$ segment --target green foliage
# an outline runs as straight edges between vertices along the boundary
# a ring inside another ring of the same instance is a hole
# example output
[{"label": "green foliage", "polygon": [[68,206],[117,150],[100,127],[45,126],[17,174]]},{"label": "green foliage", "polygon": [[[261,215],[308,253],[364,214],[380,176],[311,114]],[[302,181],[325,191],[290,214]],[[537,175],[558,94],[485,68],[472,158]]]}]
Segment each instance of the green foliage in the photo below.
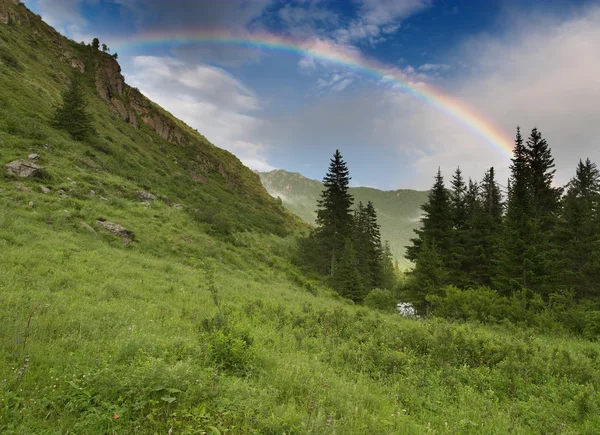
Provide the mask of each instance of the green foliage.
[{"label": "green foliage", "polygon": [[[551,336],[508,324],[484,327],[474,322],[460,324],[440,319],[408,319],[349,304],[316,281],[308,280],[290,261],[297,233],[307,230],[264,194],[256,177],[229,154],[199,140],[181,148],[162,140],[147,125],[137,129],[116,117],[91,87],[84,87],[99,130],[96,144],[73,141],[47,124],[71,66],[61,61],[65,47],[80,56],[103,55],[64,40],[58,50],[53,42],[57,36],[21,4],[1,3],[23,18],[28,26],[0,26],[2,40],[12,40],[11,51],[25,65],[21,74],[5,68],[0,75],[0,137],[3,158],[14,159],[35,151],[48,171],[47,194],[40,189],[40,180],[0,178],[0,432],[9,434],[66,433],[362,433],[371,434],[404,433],[595,433],[600,425],[600,397],[599,344],[559,334]],[[596,331],[598,307],[576,305],[568,293],[553,295],[553,309],[591,337]],[[199,170],[198,154],[210,164],[221,163],[238,175],[238,188],[232,188],[218,171],[209,172],[207,184],[194,183],[188,171]],[[213,223],[199,221],[197,212],[212,208],[230,218],[236,229],[228,235],[212,233]],[[520,306],[537,313],[537,329],[553,323],[538,295],[518,291]],[[136,242],[126,244],[94,223],[102,216],[136,233]],[[156,193],[157,200],[142,204],[136,194],[141,189]],[[40,31],[39,50],[30,45],[30,30]],[[44,62],[18,56],[32,49]],[[273,229],[282,227],[290,236],[275,235]],[[94,81],[93,69],[82,79]]]},{"label": "green foliage", "polygon": [[364,305],[368,307],[386,312],[392,312],[396,309],[397,299],[392,291],[385,289],[381,289],[375,288],[370,291],[366,297],[364,301]]},{"label": "green foliage", "polygon": [[85,93],[82,87],[82,79],[78,73],[74,73],[71,79],[69,87],[62,94],[62,100],[61,105],[57,108],[53,118],[53,123],[56,127],[66,131],[70,134],[73,139],[82,141],[90,137],[94,131],[92,125],[92,118],[90,114],[87,110],[88,105],[86,100]]}]

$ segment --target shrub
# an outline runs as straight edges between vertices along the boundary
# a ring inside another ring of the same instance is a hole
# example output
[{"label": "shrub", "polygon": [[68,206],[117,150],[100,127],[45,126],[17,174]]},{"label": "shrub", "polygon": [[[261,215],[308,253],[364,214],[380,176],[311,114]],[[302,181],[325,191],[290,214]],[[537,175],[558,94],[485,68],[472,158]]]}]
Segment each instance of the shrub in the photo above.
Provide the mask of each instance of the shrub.
[{"label": "shrub", "polygon": [[375,288],[369,292],[364,301],[365,305],[371,308],[384,311],[394,311],[397,301],[392,292],[388,290]]}]

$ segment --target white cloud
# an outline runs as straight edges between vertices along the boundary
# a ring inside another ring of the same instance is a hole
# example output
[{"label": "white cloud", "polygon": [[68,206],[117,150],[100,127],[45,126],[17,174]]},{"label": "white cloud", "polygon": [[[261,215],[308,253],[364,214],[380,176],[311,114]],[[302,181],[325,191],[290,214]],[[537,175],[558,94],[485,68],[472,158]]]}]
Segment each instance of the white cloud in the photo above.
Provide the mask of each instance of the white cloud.
[{"label": "white cloud", "polygon": [[386,40],[389,34],[395,33],[400,27],[403,20],[410,16],[420,12],[431,6],[431,1],[427,0],[355,0],[358,11],[357,18],[350,23],[346,28],[340,29],[336,32],[336,37],[339,42],[348,43],[367,42],[373,46]]},{"label": "white cloud", "polygon": [[130,84],[139,88],[145,95],[203,134],[215,145],[233,152],[240,160],[253,169],[262,170],[272,170],[265,157],[266,147],[252,139],[262,127],[263,121],[253,114],[260,108],[258,97],[235,77],[223,69],[208,65],[189,66],[180,61],[167,57],[139,56],[134,59],[132,73],[126,77]]},{"label": "white cloud", "polygon": [[[522,21],[507,22],[505,36],[478,36],[448,56],[459,57],[467,66],[464,73],[442,83],[446,93],[467,107],[478,117],[492,123],[505,134],[510,147],[516,126],[520,125],[525,135],[536,125],[551,145],[558,169],[556,182],[564,185],[573,174],[575,165],[579,158],[589,157],[600,164],[600,125],[598,118],[600,55],[600,7],[592,7],[570,17],[545,17],[525,15]],[[366,159],[374,159],[386,150],[395,149],[399,163],[411,162],[412,173],[398,176],[398,187],[413,188],[429,188],[436,168],[440,165],[448,181],[457,165],[462,168],[466,176],[480,180],[487,167],[496,166],[499,182],[505,186],[508,175],[509,155],[475,134],[468,120],[457,120],[401,91],[402,87],[383,80],[377,88],[342,96],[326,95],[313,105],[265,124],[263,131],[265,143],[292,144],[303,143],[315,150],[324,147],[339,147],[347,152],[363,151]],[[423,73],[447,68],[441,64],[393,70],[416,86],[425,86]],[[327,77],[321,77],[321,87],[329,84]]]}]

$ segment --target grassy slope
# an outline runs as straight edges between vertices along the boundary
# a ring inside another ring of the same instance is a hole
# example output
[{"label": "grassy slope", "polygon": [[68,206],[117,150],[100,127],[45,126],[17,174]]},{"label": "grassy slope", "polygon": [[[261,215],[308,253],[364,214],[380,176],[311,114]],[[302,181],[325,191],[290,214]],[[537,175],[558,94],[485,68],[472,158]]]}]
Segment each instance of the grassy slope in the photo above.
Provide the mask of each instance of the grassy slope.
[{"label": "grassy slope", "polygon": [[[420,207],[426,200],[427,192],[411,190],[381,191],[373,188],[358,187],[349,189],[355,199],[355,203],[361,201],[365,204],[369,201],[373,202],[377,211],[383,239],[389,241],[394,255],[398,260],[400,266],[404,268],[409,267],[410,263],[404,258],[405,246],[409,244],[409,239],[415,236],[413,230],[418,224],[418,218],[421,213]],[[266,173],[260,173],[261,180],[269,193],[274,196],[280,196],[284,206],[307,222],[312,223],[316,217],[317,201],[322,190],[322,185],[319,181],[308,179],[297,173],[293,173],[281,170],[277,170]]]},{"label": "grassy slope", "polygon": [[[168,433],[255,433],[379,433],[598,433],[600,405],[598,395],[600,346],[594,343],[535,335],[515,328],[490,328],[431,320],[415,321],[350,305],[298,273],[288,259],[294,244],[293,237],[270,234],[270,219],[292,231],[304,228],[255,190],[253,195],[228,188],[217,174],[209,174],[209,185],[193,185],[180,165],[187,151],[165,142],[145,128],[137,130],[114,116],[90,89],[90,98],[100,139],[89,144],[76,143],[48,127],[47,120],[69,68],[59,58],[51,41],[41,37],[37,48],[30,47],[31,26],[0,26],[0,45],[23,68],[18,71],[2,62],[0,75],[0,163],[38,151],[47,170],[43,179],[17,180],[2,173],[0,184],[0,433]],[[99,216],[122,224],[136,233],[137,243],[126,245],[94,224]],[[163,199],[144,206],[134,195],[140,186],[185,205],[183,210],[174,209]],[[216,203],[231,223],[223,229],[219,220],[199,219],[198,214]],[[217,158],[233,159],[203,143]],[[42,184],[53,188],[47,195],[38,190]],[[0,0],[0,15],[8,3]],[[69,197],[57,194],[62,187]]]}]

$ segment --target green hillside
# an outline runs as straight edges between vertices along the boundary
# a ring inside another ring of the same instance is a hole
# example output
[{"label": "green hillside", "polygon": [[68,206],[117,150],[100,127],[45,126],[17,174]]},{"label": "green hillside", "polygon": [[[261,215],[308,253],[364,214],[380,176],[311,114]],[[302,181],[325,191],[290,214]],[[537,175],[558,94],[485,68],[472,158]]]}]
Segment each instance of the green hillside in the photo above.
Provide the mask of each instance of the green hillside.
[{"label": "green hillside", "polygon": [[[377,211],[383,239],[389,241],[392,252],[401,267],[406,268],[411,265],[404,257],[405,246],[409,244],[410,238],[414,237],[413,229],[419,224],[420,206],[427,200],[427,192],[403,189],[392,191],[383,191],[371,188],[361,187],[350,188],[350,193],[354,196],[355,204],[361,201],[365,204],[369,201],[373,202]],[[269,193],[275,197],[280,197],[284,206],[307,222],[313,223],[316,218],[317,201],[323,188],[322,183],[318,181],[309,179],[298,173],[293,173],[282,170],[276,170],[259,174],[263,184]]]},{"label": "green hillside", "polygon": [[[565,335],[551,336],[509,324],[495,326],[430,319],[410,319],[356,305],[336,295],[319,281],[306,276],[293,264],[297,237],[308,230],[307,225],[284,209],[263,188],[257,175],[123,82],[117,62],[108,55],[63,38],[17,1],[0,0],[0,434],[501,434],[596,434],[600,425],[600,344]],[[80,74],[96,134],[81,143],[51,125],[52,116],[73,74]]]}]

